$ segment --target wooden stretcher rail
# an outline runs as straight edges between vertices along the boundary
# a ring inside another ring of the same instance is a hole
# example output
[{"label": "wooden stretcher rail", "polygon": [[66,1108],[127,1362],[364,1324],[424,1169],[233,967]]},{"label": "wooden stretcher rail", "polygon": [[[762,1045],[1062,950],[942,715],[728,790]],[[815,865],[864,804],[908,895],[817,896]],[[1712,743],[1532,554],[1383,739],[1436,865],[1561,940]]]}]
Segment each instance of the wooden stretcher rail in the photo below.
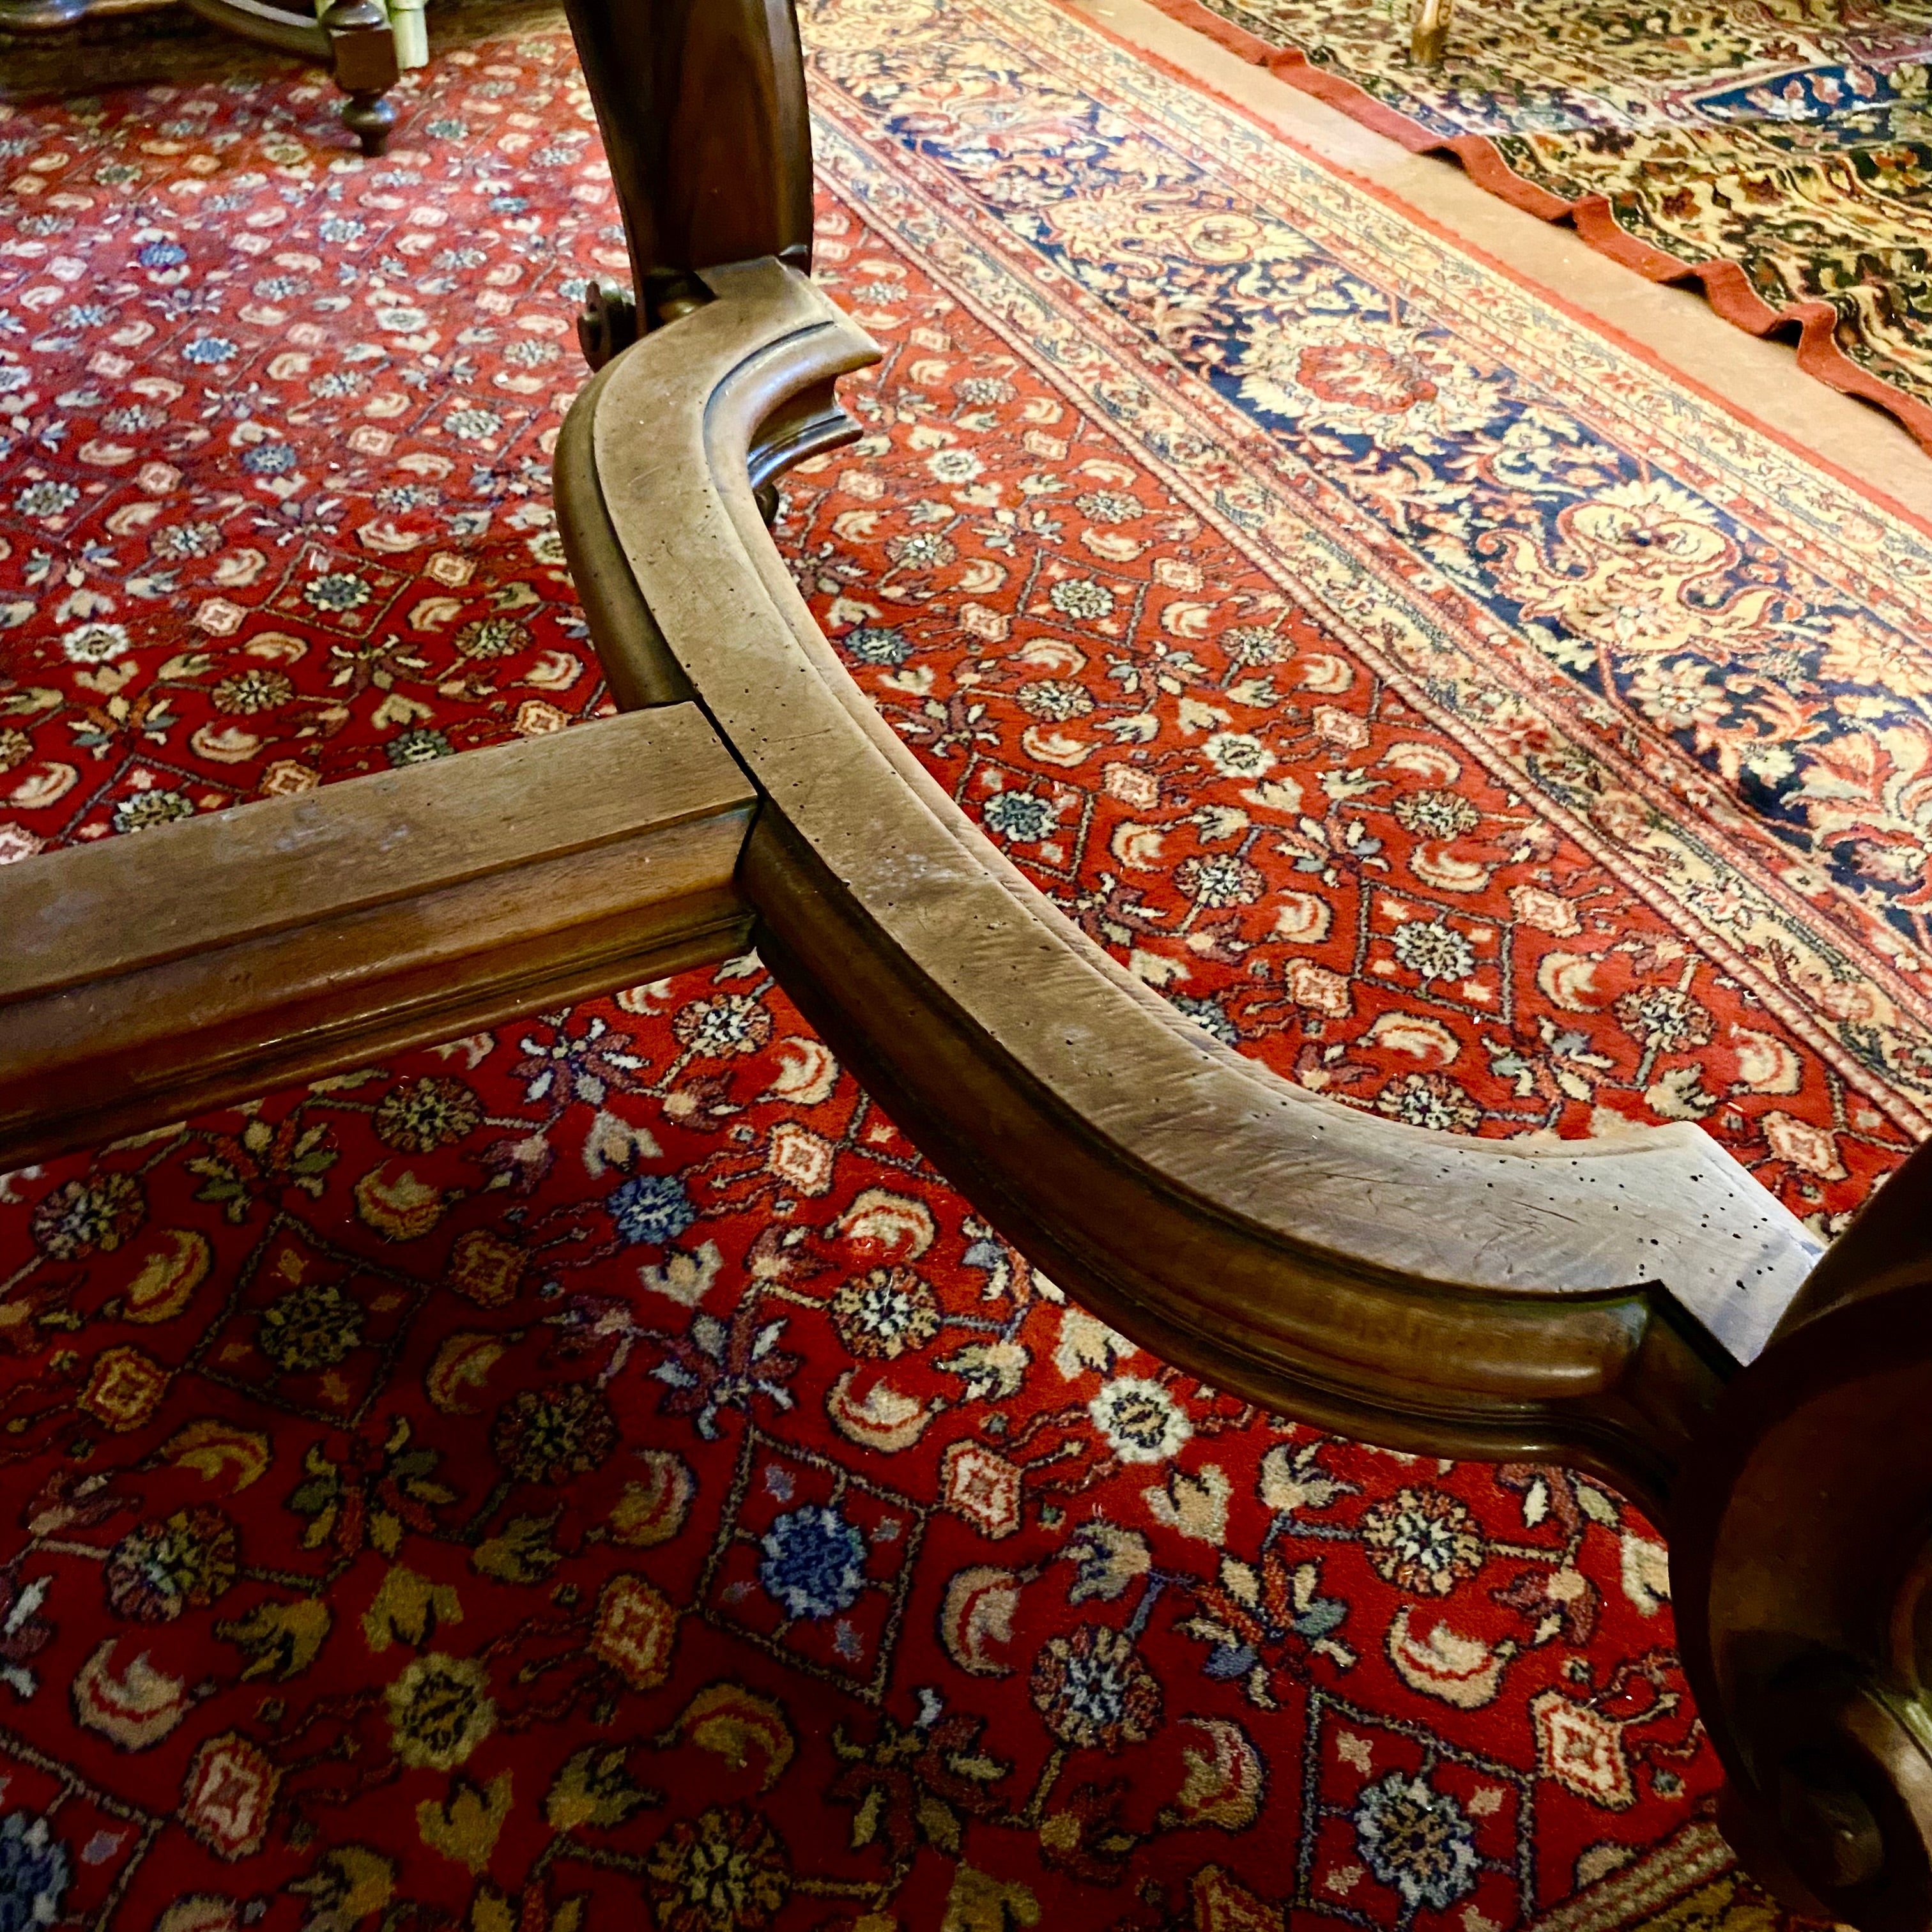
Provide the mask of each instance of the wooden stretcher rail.
[{"label": "wooden stretcher rail", "polygon": [[[1130,1335],[1227,1387],[1370,1438],[1438,1452],[1568,1459],[1598,1467],[1660,1508],[1688,1436],[1731,1370],[1756,1354],[1817,1257],[1817,1242],[1700,1130],[1681,1126],[1586,1145],[1478,1142],[1413,1129],[1307,1093],[1217,1043],[1120,968],[1004,860],[900,744],[826,645],[765,532],[752,488],[774,423],[820,422],[829,379],[873,357],[868,340],[803,276],[772,260],[707,272],[712,300],[614,362],[580,399],[558,453],[559,514],[582,576],[598,584],[592,629],[620,698],[686,681],[764,795],[742,874],[770,964],[923,1148],[1018,1245]],[[626,614],[608,562],[628,560],[635,611]]]},{"label": "wooden stretcher rail", "polygon": [[0,1172],[356,1064],[724,956],[746,944],[749,914],[733,882],[754,799],[741,771],[692,705],[623,716],[22,862],[0,872]]}]

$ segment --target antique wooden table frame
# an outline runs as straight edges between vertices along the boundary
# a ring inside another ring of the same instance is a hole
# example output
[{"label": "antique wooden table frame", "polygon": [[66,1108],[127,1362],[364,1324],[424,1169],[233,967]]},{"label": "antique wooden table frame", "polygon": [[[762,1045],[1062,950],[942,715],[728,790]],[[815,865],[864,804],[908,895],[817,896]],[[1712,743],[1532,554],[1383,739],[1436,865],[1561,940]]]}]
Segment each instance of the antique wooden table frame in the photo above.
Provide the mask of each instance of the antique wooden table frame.
[{"label": "antique wooden table frame", "polygon": [[[397,118],[395,106],[386,97],[399,79],[397,34],[380,0],[333,0],[313,14],[298,12],[268,0],[0,0],[0,33],[57,34],[90,20],[118,19],[185,4],[200,16],[245,38],[328,66],[344,95],[340,117],[366,156],[381,154]],[[85,81],[86,52],[76,50],[76,82]]]},{"label": "antique wooden table frame", "polygon": [[1829,1254],[1700,1129],[1676,1125],[1605,1143],[1528,1146],[1418,1130],[1306,1092],[1214,1041],[1121,970],[1000,856],[884,724],[819,632],[764,527],[775,476],[855,434],[832,389],[876,351],[810,280],[811,177],[801,64],[788,0],[573,0],[573,20],[624,210],[641,305],[600,291],[582,323],[596,376],[573,407],[556,452],[556,507],[596,646],[623,715],[555,734],[28,860],[0,871],[0,1171],[757,945],[784,986],[928,1156],[1012,1241],[1109,1322],[1172,1360],[1274,1409],[1395,1447],[1466,1457],[1568,1460],[1611,1479],[1666,1526],[1686,1667],[1730,1778],[1722,1817],[1734,1843],[1785,1895],[1873,1932],[1921,1932],[1932,1918],[1932,1290],[1923,1202],[1932,1150],[1915,1156]]}]

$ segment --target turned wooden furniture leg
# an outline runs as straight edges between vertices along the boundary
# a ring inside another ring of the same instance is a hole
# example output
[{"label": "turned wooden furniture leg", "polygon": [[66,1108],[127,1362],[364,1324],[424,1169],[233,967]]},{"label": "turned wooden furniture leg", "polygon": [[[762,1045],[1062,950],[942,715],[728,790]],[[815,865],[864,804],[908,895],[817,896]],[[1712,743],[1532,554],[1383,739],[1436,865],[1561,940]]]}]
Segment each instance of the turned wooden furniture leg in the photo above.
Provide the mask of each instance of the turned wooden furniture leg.
[{"label": "turned wooden furniture leg", "polygon": [[[152,12],[182,3],[204,19],[259,43],[329,64],[347,98],[341,118],[368,156],[381,154],[397,118],[394,104],[384,98],[397,82],[400,70],[398,32],[379,0],[334,0],[318,20],[263,0],[0,0],[0,32],[56,32],[86,21]],[[420,15],[410,15],[411,32],[420,43]]]},{"label": "turned wooden furniture leg", "polygon": [[[220,26],[254,40],[331,66],[338,85],[348,96],[341,116],[367,155],[380,154],[397,118],[394,104],[385,98],[401,70],[398,33],[379,0],[334,0],[318,19],[263,0],[184,0],[193,12]],[[91,7],[130,4],[130,0],[87,0]]]},{"label": "turned wooden furniture leg", "polygon": [[1422,67],[1436,67],[1443,61],[1453,10],[1453,0],[1412,0],[1411,52],[1413,64]]},{"label": "turned wooden furniture leg", "polygon": [[380,155],[397,119],[395,106],[385,97],[399,78],[395,36],[380,0],[334,0],[321,15],[320,24],[328,40],[336,82],[348,97],[340,112],[344,123],[356,137],[365,156]]}]

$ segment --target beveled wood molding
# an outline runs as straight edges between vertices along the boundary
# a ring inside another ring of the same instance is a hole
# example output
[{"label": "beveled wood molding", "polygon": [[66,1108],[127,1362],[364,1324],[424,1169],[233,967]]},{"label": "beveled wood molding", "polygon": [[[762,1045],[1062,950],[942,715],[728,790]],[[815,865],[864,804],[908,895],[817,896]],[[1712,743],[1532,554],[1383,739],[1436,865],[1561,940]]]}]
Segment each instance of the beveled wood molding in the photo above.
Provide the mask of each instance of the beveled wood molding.
[{"label": "beveled wood molding", "polygon": [[628,715],[19,862],[0,872],[0,1172],[362,1063],[725,957],[746,945],[750,912],[733,884],[754,799],[742,773],[694,706],[686,704]]},{"label": "beveled wood molding", "polygon": [[1096,948],[994,849],[897,740],[824,640],[766,533],[752,491],[770,426],[876,353],[866,336],[802,276],[770,259],[706,272],[711,301],[645,338],[586,388],[560,448],[558,510],[574,561],[610,604],[613,556],[626,560],[640,616],[592,626],[620,702],[688,688],[754,778],[764,802],[740,874],[769,964],[923,1150],[1029,1256],[1137,1342],[1253,1400],[1373,1441],[1432,1454],[1561,1459],[1596,1468],[1660,1509],[1686,1447],[1730,1374],[1756,1356],[1817,1258],[1816,1240],[1699,1128],[1678,1125],[1584,1144],[1474,1140],[1408,1127],[1306,1092],[1212,1040]]}]

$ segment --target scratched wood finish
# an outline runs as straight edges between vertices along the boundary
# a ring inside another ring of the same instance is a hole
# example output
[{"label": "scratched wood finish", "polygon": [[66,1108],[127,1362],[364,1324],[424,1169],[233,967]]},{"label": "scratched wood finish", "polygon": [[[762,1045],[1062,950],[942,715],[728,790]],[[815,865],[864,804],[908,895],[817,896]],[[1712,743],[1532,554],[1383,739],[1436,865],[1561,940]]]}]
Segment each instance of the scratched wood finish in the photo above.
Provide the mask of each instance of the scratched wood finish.
[{"label": "scratched wood finish", "polygon": [[753,800],[742,774],[694,706],[685,705],[578,726],[564,732],[260,803],[0,868],[0,1172],[356,1064],[723,957],[745,944],[748,914],[732,882]]}]

